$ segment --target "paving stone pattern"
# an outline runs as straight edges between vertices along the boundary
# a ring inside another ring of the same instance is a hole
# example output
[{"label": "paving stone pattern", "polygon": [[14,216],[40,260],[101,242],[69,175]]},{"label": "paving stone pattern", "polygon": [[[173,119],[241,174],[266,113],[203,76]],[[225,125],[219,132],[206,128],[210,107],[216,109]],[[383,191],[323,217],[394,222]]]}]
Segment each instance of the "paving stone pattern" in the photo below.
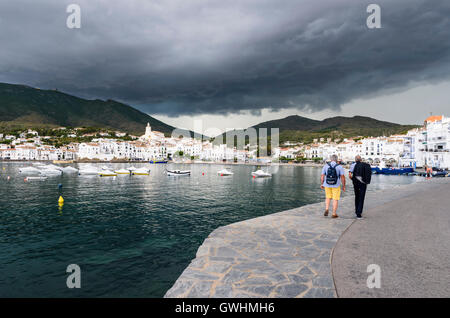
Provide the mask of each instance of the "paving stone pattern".
[{"label": "paving stone pattern", "polygon": [[[245,297],[280,297],[284,298],[301,297],[327,298],[336,297],[330,262],[333,249],[337,241],[344,231],[354,222],[354,196],[349,196],[341,199],[338,220],[323,216],[324,203],[313,204],[220,227],[211,233],[197,251],[196,257],[184,271],[170,290],[166,293],[165,297],[222,297],[226,298]],[[387,190],[368,192],[366,200],[366,208],[368,209],[420,191],[421,182],[404,186],[394,186]]]}]

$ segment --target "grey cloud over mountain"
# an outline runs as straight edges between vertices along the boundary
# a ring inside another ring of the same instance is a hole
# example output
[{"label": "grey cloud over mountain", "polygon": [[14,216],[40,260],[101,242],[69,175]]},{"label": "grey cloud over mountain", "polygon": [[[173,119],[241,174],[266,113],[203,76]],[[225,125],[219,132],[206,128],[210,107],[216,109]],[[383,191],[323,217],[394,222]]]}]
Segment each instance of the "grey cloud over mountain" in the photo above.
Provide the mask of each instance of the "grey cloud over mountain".
[{"label": "grey cloud over mountain", "polygon": [[[43,88],[54,88],[89,98],[110,98],[128,103],[152,114],[179,115],[234,113],[246,110],[256,114],[263,108],[295,108],[316,111],[328,108],[337,109],[343,104],[358,98],[365,98],[402,90],[413,86],[448,80],[450,72],[450,2],[446,0],[392,0],[388,1],[334,0],[229,0],[90,1],[82,0],[77,2],[82,8],[82,29],[72,30],[66,27],[66,7],[71,1],[17,1],[0,2],[0,81],[26,84]],[[374,1],[382,7],[382,29],[368,29],[366,25],[366,6]]]}]

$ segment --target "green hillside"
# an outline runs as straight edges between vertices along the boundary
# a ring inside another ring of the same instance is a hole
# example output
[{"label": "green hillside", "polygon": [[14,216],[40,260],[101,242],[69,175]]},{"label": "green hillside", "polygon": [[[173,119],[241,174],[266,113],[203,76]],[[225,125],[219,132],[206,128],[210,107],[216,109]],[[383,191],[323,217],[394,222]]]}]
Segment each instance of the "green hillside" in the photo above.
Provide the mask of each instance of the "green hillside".
[{"label": "green hillside", "polygon": [[97,127],[113,129],[136,135],[142,135],[145,131],[145,125],[149,122],[153,129],[169,135],[175,128],[160,121],[130,106],[111,100],[88,100],[69,95],[55,90],[42,90],[22,85],[0,83],[0,127],[18,127],[22,126],[29,127],[55,126],[84,127]]}]

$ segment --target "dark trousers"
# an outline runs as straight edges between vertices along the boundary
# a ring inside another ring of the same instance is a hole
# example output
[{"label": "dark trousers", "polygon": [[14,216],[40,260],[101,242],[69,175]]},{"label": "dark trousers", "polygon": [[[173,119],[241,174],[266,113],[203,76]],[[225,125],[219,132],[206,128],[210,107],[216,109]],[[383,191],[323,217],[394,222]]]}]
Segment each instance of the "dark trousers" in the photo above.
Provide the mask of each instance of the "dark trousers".
[{"label": "dark trousers", "polygon": [[364,201],[366,193],[367,188],[367,184],[362,183],[355,178],[353,178],[353,182],[355,197],[355,212],[357,216],[361,215],[363,211]]}]

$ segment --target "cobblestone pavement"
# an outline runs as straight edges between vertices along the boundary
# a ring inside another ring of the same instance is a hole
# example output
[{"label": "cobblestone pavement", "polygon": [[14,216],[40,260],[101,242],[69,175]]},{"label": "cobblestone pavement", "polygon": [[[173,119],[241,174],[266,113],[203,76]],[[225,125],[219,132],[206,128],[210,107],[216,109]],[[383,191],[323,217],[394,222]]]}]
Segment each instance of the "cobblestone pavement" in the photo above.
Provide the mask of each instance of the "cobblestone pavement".
[{"label": "cobblestone pavement", "polygon": [[[306,297],[323,298],[336,297],[336,293],[331,270],[331,256],[335,245],[340,236],[354,221],[354,196],[348,196],[341,200],[338,212],[341,218],[335,219],[323,216],[324,203],[313,204],[220,227],[212,232],[197,251],[196,257],[184,271],[170,290],[166,293],[165,297],[222,297],[226,298],[243,297]],[[372,208],[408,194],[420,191],[421,182],[410,185],[393,187],[387,190],[368,192],[366,200],[366,209]],[[353,191],[351,187],[346,191]]]}]

